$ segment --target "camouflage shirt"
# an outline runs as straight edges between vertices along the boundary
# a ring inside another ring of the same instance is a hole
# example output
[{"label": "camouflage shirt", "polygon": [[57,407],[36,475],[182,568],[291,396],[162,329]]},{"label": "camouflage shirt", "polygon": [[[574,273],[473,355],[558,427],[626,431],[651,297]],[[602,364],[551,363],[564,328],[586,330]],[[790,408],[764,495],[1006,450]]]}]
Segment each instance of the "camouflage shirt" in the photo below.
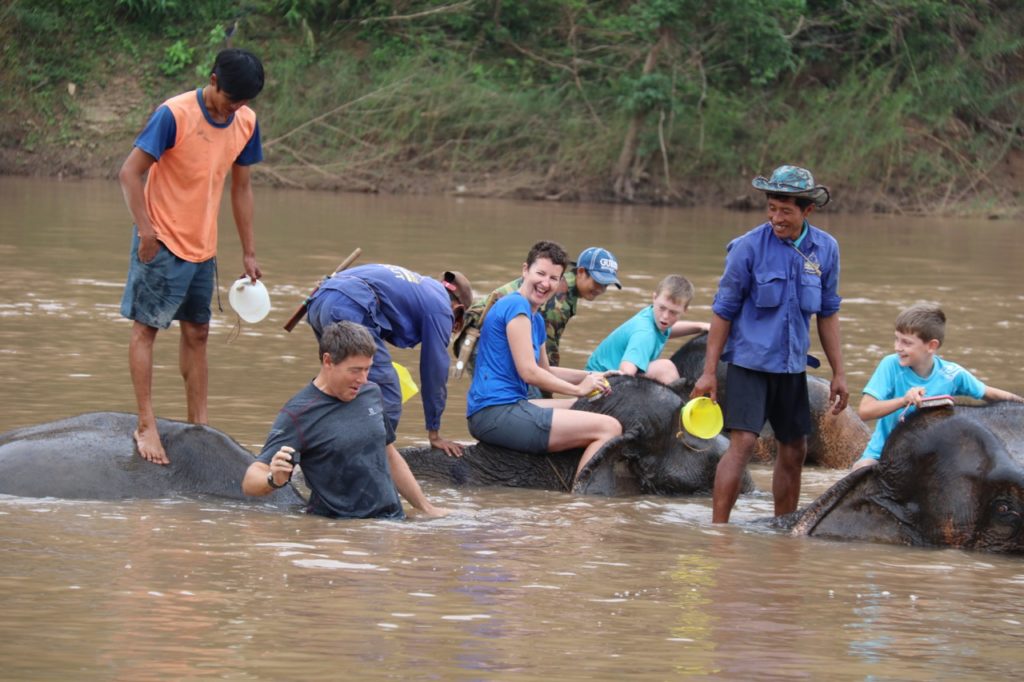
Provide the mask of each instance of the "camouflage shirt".
[{"label": "camouflage shirt", "polygon": [[[579,292],[576,286],[576,274],[573,269],[565,273],[566,292],[560,291],[553,296],[541,310],[546,322],[546,350],[550,366],[559,366],[560,359],[559,348],[560,339],[568,322],[576,313],[579,296]],[[465,315],[465,328],[475,327],[479,330],[481,323],[481,316],[485,308],[489,296],[476,299]],[[492,293],[495,301],[506,295],[519,289],[523,281],[521,277],[496,289]]]}]

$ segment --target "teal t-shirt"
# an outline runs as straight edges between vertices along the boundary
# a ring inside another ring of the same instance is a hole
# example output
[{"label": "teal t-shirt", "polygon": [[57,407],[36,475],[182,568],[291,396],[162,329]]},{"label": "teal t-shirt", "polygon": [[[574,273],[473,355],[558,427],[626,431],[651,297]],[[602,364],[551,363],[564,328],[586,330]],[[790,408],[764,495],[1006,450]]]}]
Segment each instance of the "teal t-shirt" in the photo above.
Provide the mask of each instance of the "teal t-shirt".
[{"label": "teal t-shirt", "polygon": [[[879,400],[888,400],[904,395],[912,387],[924,387],[926,396],[961,395],[979,399],[983,398],[986,386],[960,365],[945,361],[935,355],[933,369],[928,377],[921,377],[909,367],[900,366],[898,354],[890,354],[883,359],[862,392]],[[902,408],[878,420],[873,434],[861,458],[878,459],[888,437],[898,424]],[[907,414],[915,410],[912,406]]]},{"label": "teal t-shirt", "polygon": [[585,368],[589,371],[600,371],[617,370],[623,360],[633,364],[641,371],[646,372],[650,362],[659,357],[671,333],[671,328],[663,332],[659,330],[653,314],[653,306],[647,306],[608,335],[598,346],[588,360]]}]

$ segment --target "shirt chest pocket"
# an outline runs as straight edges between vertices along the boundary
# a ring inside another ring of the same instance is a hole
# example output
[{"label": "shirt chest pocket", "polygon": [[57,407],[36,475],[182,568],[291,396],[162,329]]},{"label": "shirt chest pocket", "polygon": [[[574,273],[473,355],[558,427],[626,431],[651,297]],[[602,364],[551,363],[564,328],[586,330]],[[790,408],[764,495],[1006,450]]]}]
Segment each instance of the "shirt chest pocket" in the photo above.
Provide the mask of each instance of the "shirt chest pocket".
[{"label": "shirt chest pocket", "polygon": [[805,272],[801,273],[800,288],[800,307],[804,312],[815,313],[819,312],[821,308],[822,290],[820,276],[810,273]]},{"label": "shirt chest pocket", "polygon": [[786,286],[785,272],[779,271],[757,273],[756,276],[754,298],[755,305],[759,308],[775,308],[781,306]]}]

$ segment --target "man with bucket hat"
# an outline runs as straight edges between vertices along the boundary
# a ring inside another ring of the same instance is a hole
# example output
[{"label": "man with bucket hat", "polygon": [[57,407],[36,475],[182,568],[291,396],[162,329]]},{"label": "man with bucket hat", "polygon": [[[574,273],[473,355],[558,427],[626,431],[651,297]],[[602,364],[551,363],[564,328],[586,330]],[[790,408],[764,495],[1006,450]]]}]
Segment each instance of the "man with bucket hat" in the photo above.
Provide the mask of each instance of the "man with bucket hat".
[{"label": "man with bucket hat", "polygon": [[[559,346],[561,337],[570,319],[576,314],[579,299],[593,301],[612,285],[621,290],[621,284],[617,276],[618,262],[608,249],[592,246],[583,250],[571,268],[566,269],[563,279],[563,284],[541,310],[546,323],[546,350],[550,366],[559,366],[560,360]],[[467,312],[465,328],[453,347],[456,357],[465,365],[470,364],[474,344],[489,306],[504,296],[519,289],[522,284],[522,276],[490,292],[488,296],[477,299]],[[457,373],[461,376],[461,367]]]},{"label": "man with bucket hat", "polygon": [[377,347],[368,379],[380,386],[386,415],[392,428],[396,431],[402,411],[401,383],[386,343],[402,349],[421,345],[419,368],[426,428],[430,445],[454,456],[462,455],[462,447],[459,443],[442,438],[439,433],[441,418],[447,399],[447,380],[450,361],[447,350],[451,336],[462,331],[465,310],[472,302],[472,290],[468,279],[459,272],[446,272],[437,280],[395,265],[367,264],[338,272],[323,282],[311,297],[308,309],[308,320],[319,341],[326,326],[347,319],[369,329]]},{"label": "man with bucket hat", "polygon": [[815,315],[819,339],[833,372],[829,395],[836,415],[847,406],[848,394],[840,344],[838,279],[840,266],[837,240],[807,221],[812,212],[828,203],[831,194],[825,185],[816,185],[810,170],[785,164],[775,169],[770,178],[756,177],[751,185],[767,196],[768,221],[728,243],[725,267],[714,301],[704,369],[690,396],[708,395],[716,401],[717,385],[716,371],[720,360],[729,361],[726,377],[729,388],[725,400],[725,427],[730,430],[730,445],[717,466],[713,495],[713,523],[727,523],[740,490],[743,473],[755,449],[757,438],[767,420],[772,426],[779,446],[773,474],[774,511],[776,516],[794,511],[798,503],[802,468],[811,426],[805,365],[819,366],[817,360],[807,355],[810,345],[810,318]]}]

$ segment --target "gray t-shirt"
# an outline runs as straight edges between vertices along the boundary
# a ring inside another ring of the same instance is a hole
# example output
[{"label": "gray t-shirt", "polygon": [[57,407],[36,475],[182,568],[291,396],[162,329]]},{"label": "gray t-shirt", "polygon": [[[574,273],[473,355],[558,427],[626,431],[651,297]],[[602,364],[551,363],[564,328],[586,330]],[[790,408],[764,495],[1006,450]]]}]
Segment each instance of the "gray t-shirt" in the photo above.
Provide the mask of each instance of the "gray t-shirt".
[{"label": "gray t-shirt", "polygon": [[307,512],[332,517],[403,519],[404,511],[387,462],[386,445],[395,441],[395,435],[383,412],[381,392],[376,384],[366,383],[353,401],[345,402],[323,393],[311,382],[286,403],[277,416],[258,460],[268,464],[282,446],[290,446],[299,452],[299,462],[307,484],[312,492]]}]

